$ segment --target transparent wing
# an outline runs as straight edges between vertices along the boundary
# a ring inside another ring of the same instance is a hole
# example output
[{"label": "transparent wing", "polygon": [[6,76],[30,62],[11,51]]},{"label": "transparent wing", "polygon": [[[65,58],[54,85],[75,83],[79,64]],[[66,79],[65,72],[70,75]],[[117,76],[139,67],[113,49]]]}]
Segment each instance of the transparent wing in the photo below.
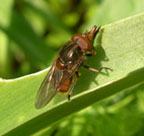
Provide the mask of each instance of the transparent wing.
[{"label": "transparent wing", "polygon": [[56,89],[57,83],[58,85],[63,75],[63,71],[60,70],[55,67],[55,64],[54,64],[49,71],[42,83],[36,97],[35,107],[38,109],[43,107],[57,94],[58,90]]},{"label": "transparent wing", "polygon": [[81,65],[83,63],[83,59],[81,59],[77,60],[74,64],[70,64],[67,69],[63,71],[64,70],[57,69],[57,68],[54,63],[54,65],[53,65],[46,76],[41,85],[37,95],[36,98],[35,107],[38,109],[43,107],[48,104],[53,97],[57,94],[60,88],[58,87],[62,87],[67,80],[71,78]]}]

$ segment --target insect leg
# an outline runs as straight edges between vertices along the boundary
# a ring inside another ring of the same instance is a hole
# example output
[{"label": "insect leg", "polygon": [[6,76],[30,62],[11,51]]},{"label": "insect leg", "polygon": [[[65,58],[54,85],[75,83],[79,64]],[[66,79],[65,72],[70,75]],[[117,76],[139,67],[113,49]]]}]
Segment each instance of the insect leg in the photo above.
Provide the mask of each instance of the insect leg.
[{"label": "insect leg", "polygon": [[72,94],[72,92],[75,87],[77,81],[80,75],[79,76],[79,72],[74,73],[76,74],[76,78],[74,79],[73,84],[68,94],[68,101],[70,101],[70,98]]},{"label": "insect leg", "polygon": [[86,65],[83,65],[83,67],[93,72],[99,73],[100,72],[104,69],[112,71],[114,71],[110,68],[106,67],[102,67],[98,70],[99,69],[92,68]]},{"label": "insect leg", "polygon": [[92,53],[89,53],[85,55],[87,56],[95,56],[96,54],[96,50],[94,48]]}]

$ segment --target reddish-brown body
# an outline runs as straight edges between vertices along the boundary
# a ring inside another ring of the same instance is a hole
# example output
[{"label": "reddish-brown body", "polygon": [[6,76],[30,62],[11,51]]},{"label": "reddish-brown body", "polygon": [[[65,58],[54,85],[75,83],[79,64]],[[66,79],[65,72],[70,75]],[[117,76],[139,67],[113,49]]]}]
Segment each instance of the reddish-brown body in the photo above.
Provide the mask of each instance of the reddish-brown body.
[{"label": "reddish-brown body", "polygon": [[[91,51],[93,48],[93,40],[95,39],[93,39],[95,36],[96,30],[95,26],[90,32],[86,31],[86,33],[82,34],[77,34],[72,37],[72,42],[76,43],[84,52],[89,51]],[[67,92],[70,87],[72,79],[67,79],[63,85],[64,86],[59,87],[59,91],[62,92]],[[60,69],[64,69],[62,70],[66,69],[65,65],[62,63],[57,59],[56,62],[56,66]],[[68,54],[71,54],[73,50],[70,50],[72,51]],[[62,78],[61,80],[63,80]]]},{"label": "reddish-brown body", "polygon": [[72,80],[72,78],[71,78],[67,80],[66,80],[64,84],[61,86],[59,86],[59,91],[63,93],[67,92],[71,84]]},{"label": "reddish-brown body", "polygon": [[[79,76],[77,71],[84,63],[86,59],[87,53],[88,53],[94,49],[93,46],[93,42],[96,35],[99,31],[100,28],[98,28],[95,26],[88,32],[87,30],[85,33],[81,34],[77,34],[73,36],[72,37],[71,41],[63,47],[59,54],[59,55],[55,61],[47,75],[42,83],[38,93],[37,95],[36,102],[35,104],[36,108],[40,108],[46,105],[57,93],[58,92],[69,92],[68,97],[69,100],[72,93],[72,89],[73,90],[77,80]],[[74,74],[76,74],[76,78],[75,79]]]}]

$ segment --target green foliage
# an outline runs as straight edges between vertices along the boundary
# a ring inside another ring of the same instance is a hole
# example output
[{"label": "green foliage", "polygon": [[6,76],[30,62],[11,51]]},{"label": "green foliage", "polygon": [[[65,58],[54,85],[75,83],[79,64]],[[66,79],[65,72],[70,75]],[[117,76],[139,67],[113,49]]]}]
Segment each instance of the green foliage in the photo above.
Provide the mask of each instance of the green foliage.
[{"label": "green foliage", "polygon": [[[121,0],[117,1],[113,0],[69,1],[51,0],[47,1],[41,0],[30,1],[24,0],[1,0],[0,3],[0,86],[0,135],[12,136],[21,135],[33,135],[37,136],[58,135],[69,135],[73,136],[80,135],[89,136],[87,135],[110,136],[128,136],[143,135],[144,121],[144,92],[144,81],[143,77],[144,73],[144,43],[144,24],[144,14],[137,14],[144,12],[144,0]],[[86,31],[84,30],[89,29],[94,25],[101,25],[102,29],[95,42],[97,53],[95,57],[89,58],[86,63],[92,67],[99,68],[102,66],[113,68],[113,72],[107,71],[103,71],[99,74],[92,73],[82,68],[80,69],[81,75],[73,94],[72,101],[68,104],[66,95],[58,94],[54,100],[46,107],[40,110],[36,110],[34,106],[35,97],[39,87],[48,69],[26,76],[23,75],[38,71],[51,65],[60,47],[71,38],[72,34]],[[16,79],[6,80],[1,78],[13,78],[15,77],[21,77]],[[124,91],[114,96],[111,95],[121,91]],[[76,110],[81,112],[73,114]],[[84,108],[92,104],[92,107]],[[110,99],[106,97],[111,96]],[[119,20],[121,21],[115,22],[113,22]],[[92,103],[99,102],[96,104]],[[122,18],[129,17],[125,19]]]}]

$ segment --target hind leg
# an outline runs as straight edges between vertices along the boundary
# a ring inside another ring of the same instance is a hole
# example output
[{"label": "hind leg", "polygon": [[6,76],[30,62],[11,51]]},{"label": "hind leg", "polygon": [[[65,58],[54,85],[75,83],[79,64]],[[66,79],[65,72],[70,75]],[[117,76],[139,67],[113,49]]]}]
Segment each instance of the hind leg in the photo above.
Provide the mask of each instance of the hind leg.
[{"label": "hind leg", "polygon": [[72,87],[71,87],[69,92],[68,95],[68,101],[70,101],[70,98],[72,94],[73,90],[75,87],[77,81],[79,77],[79,72],[74,73],[76,74],[76,77],[73,82]]}]

